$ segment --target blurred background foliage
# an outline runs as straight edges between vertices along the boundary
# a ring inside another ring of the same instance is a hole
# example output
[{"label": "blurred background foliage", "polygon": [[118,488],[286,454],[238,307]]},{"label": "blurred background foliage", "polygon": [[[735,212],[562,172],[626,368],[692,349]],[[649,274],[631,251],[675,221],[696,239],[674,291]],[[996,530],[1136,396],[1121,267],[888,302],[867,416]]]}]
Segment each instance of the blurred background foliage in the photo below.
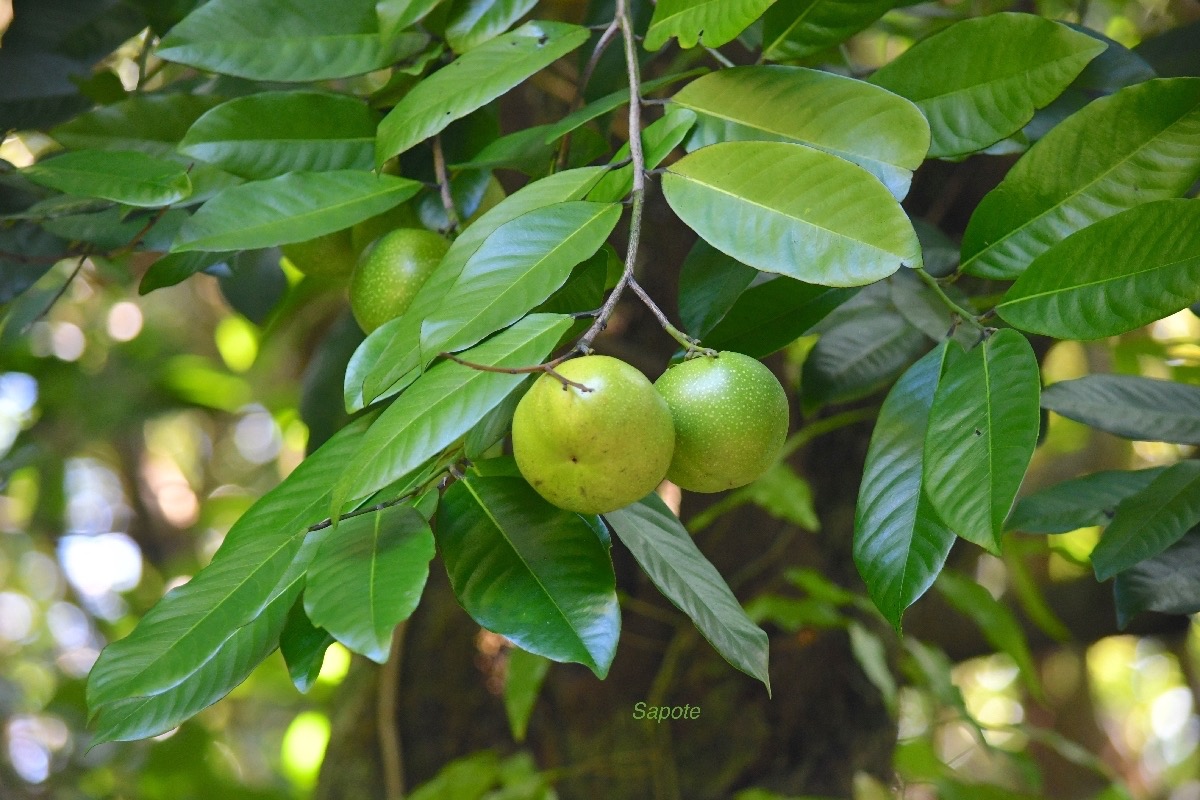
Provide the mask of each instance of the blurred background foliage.
[{"label": "blurred background foliage", "polygon": [[[9,312],[0,341],[0,798],[23,798],[303,798],[312,795],[329,736],[338,686],[352,670],[348,652],[333,644],[311,692],[297,695],[277,654],[223,702],[156,740],[88,748],[83,680],[104,643],[123,635],[156,599],[206,563],[237,516],[301,460],[311,439],[323,438],[340,423],[340,371],[359,338],[339,292],[304,282],[273,250],[245,263],[218,265],[196,279],[140,296],[132,289],[147,266],[144,254],[58,263]],[[1045,599],[1056,585],[1092,579],[1087,560],[1099,529],[1089,528],[1053,537],[1014,534],[1003,558],[973,553],[965,563],[939,583],[940,594],[986,639],[993,654],[966,658],[910,634],[897,649],[882,626],[863,624],[870,604],[814,572],[793,569],[779,586],[748,602],[755,618],[802,643],[821,629],[846,628],[859,661],[898,719],[900,743],[895,755],[898,783],[890,787],[862,773],[856,791],[860,798],[1200,798],[1200,621],[1170,636],[1107,636],[1091,642],[1072,641],[1059,609]],[[1200,4],[1186,0],[1047,0],[1033,4],[972,0],[920,3],[895,10],[832,57],[838,67],[868,71],[956,18],[1018,7],[1093,28],[1130,47],[1164,30],[1200,19]],[[1136,333],[1092,344],[1058,343],[1044,355],[1043,372],[1047,383],[1106,370],[1200,384],[1200,318],[1183,312]],[[120,36],[125,42],[75,40],[77,59],[96,65],[68,98],[73,110],[120,99],[147,75],[147,86],[177,79],[180,68],[146,56],[147,23],[158,33],[197,2],[129,2],[103,26],[75,32]],[[1157,443],[1128,443],[1052,414],[1024,492],[1094,469],[1154,467],[1187,456],[1189,448]],[[561,774],[543,773],[507,739],[451,764],[413,798],[550,797]],[[694,530],[706,527],[741,503],[758,504],[793,527],[817,528],[803,477],[788,471],[691,519]],[[0,143],[0,159],[19,168],[56,144],[44,136],[17,131]],[[481,636],[478,661],[499,676],[489,687],[502,692],[505,646]],[[812,341],[800,340],[777,366],[796,381]],[[568,81],[552,72],[538,78],[544,91]],[[769,800],[771,792],[748,789],[738,800]],[[0,31],[11,21],[11,7],[0,1]],[[1019,607],[1036,642],[1017,623],[1012,607]],[[609,336],[616,341],[626,323],[617,317]]]}]

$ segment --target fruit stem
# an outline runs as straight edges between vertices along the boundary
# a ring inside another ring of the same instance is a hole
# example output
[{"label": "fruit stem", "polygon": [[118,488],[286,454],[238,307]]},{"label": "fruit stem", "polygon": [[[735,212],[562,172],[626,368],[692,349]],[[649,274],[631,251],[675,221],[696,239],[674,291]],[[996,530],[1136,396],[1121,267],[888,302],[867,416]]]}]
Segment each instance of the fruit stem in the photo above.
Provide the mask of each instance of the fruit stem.
[{"label": "fruit stem", "polygon": [[943,289],[937,279],[921,268],[914,268],[915,275],[932,289],[942,303],[958,318],[983,334],[986,329],[980,322],[976,315],[956,303]]},{"label": "fruit stem", "polygon": [[442,203],[446,213],[449,226],[449,232],[455,232],[459,229],[460,221],[453,198],[442,146],[440,134],[433,137],[433,156],[435,173]]},{"label": "fruit stem", "polygon": [[699,341],[689,336],[674,326],[641,285],[635,279],[631,278],[628,285],[653,314],[665,332],[669,335],[686,350],[686,358],[701,356],[716,357],[717,351],[700,346]]},{"label": "fruit stem", "polygon": [[455,355],[444,351],[438,355],[466,367],[480,371],[508,374],[528,374],[542,372],[550,375],[561,382],[565,389],[569,386],[584,392],[592,392],[591,388],[583,384],[570,380],[553,368],[572,357],[578,352],[576,347],[570,351],[546,363],[524,367],[500,367],[475,363],[462,359]]}]

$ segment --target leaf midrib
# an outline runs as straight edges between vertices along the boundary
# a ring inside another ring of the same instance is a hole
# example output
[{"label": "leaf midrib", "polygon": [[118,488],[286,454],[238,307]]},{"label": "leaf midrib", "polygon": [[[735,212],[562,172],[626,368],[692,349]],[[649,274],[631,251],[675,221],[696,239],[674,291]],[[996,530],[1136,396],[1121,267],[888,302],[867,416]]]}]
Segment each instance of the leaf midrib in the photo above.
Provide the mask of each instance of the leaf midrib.
[{"label": "leaf midrib", "polygon": [[1073,285],[1048,289],[1044,291],[1019,296],[1010,301],[1002,303],[997,308],[1007,306],[1013,307],[1021,303],[1061,294],[1065,294],[1124,280],[1131,280],[1152,273],[1172,268],[1190,262],[1196,262],[1200,265],[1200,252],[1189,256],[1171,261],[1153,265],[1136,271],[1113,276],[1109,276]]},{"label": "leaf midrib", "polygon": [[[1135,520],[1136,524],[1126,530],[1130,531],[1123,540],[1114,547],[1113,554],[1108,560],[1112,562],[1131,548],[1141,544],[1145,537],[1141,534],[1157,525],[1162,528],[1162,520],[1170,521],[1181,509],[1174,509],[1176,514],[1172,513],[1172,504],[1200,482],[1200,474],[1196,474],[1167,499],[1155,502],[1148,510],[1148,514]],[[1144,490],[1139,495],[1150,491],[1161,478],[1161,475]],[[1135,504],[1139,510],[1147,511],[1145,503],[1139,502]],[[1116,573],[1106,570],[1106,579]],[[1185,525],[1184,534],[1188,530]]]}]

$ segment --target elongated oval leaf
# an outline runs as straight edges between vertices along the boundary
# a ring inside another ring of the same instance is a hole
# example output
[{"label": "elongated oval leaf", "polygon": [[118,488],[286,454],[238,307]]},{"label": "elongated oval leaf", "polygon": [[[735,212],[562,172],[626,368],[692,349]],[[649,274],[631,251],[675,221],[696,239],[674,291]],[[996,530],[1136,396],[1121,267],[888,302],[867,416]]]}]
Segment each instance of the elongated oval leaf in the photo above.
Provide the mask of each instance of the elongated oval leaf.
[{"label": "elongated oval leaf", "polygon": [[304,606],[309,618],[348,648],[382,664],[390,657],[393,629],[416,609],[426,582],[435,548],[432,532],[426,520],[409,505],[400,505],[343,520],[336,528],[323,531],[324,539],[310,567],[304,595]]},{"label": "elongated oval leaf", "polygon": [[909,368],[890,391],[883,404],[870,442],[855,514],[853,558],[875,606],[899,632],[904,611],[928,590],[941,570],[956,537],[938,518],[922,491],[923,455],[928,420],[947,347],[944,342]]},{"label": "elongated oval leaf", "polygon": [[367,170],[372,166],[376,120],[374,112],[354,97],[318,92],[266,92],[234,99],[212,109],[199,118],[179,143],[179,150],[188,155],[218,166],[238,176],[253,180],[275,177],[284,173],[349,169]]},{"label": "elongated oval leaf", "polygon": [[[527,376],[477,370],[447,360],[425,373],[382,413],[365,435],[355,456],[347,460],[333,491],[333,507],[340,510],[347,500],[366,497],[400,478],[437,454],[469,430],[506,397]],[[518,367],[536,365],[551,351],[570,324],[570,318],[562,315],[539,314],[528,316],[512,327],[464,354],[466,361],[487,366]]]},{"label": "elongated oval leaf", "polygon": [[1119,628],[1124,629],[1134,616],[1144,611],[1154,611],[1170,614],[1194,614],[1200,609],[1200,527],[1191,530],[1178,541],[1156,556],[1144,560],[1117,574],[1114,583],[1114,591]]},{"label": "elongated oval leaf", "polygon": [[[721,350],[730,350],[761,358],[778,351],[809,331],[835,309],[853,296],[856,290],[852,288],[833,288],[815,285],[782,276],[748,288],[741,294],[721,319],[704,337],[706,346]],[[915,338],[905,332],[904,337],[915,344]]]},{"label": "elongated oval leaf", "polygon": [[873,74],[870,81],[915,102],[928,119],[932,133],[931,157],[958,156],[982,150],[1020,130],[1033,117],[1034,111],[1055,99],[1105,47],[1102,42],[1052,21],[1031,14],[999,13],[959,22],[922,41]]},{"label": "elongated oval leaf", "polygon": [[962,269],[969,274],[992,278],[1014,279],[1045,251],[1074,232],[1121,211],[1156,200],[1182,196],[1200,176],[1200,77],[1146,81],[1091,103],[1054,128],[1020,159],[999,186],[987,195],[973,213],[962,242]]},{"label": "elongated oval leaf", "polygon": [[778,61],[804,58],[840,43],[867,27],[892,8],[900,4],[897,0],[778,0],[763,16],[763,53],[765,58]]},{"label": "elongated oval leaf", "polygon": [[279,638],[279,650],[288,668],[289,675],[298,692],[306,693],[314,685],[323,665],[325,653],[335,640],[324,630],[313,625],[304,610],[302,600],[293,604]]},{"label": "elongated oval leaf", "polygon": [[729,142],[702,148],[677,161],[662,178],[665,197],[677,215],[711,245],[749,266],[826,286],[859,286],[884,278],[903,266],[920,266],[921,250],[910,221],[887,189],[865,170],[836,156],[797,144],[766,142]]},{"label": "elongated oval leaf", "polygon": [[808,145],[852,161],[880,179],[897,199],[906,196],[913,172],[922,162],[930,143],[929,126],[918,107],[901,96],[861,81],[812,69],[778,66],[750,66],[721,70],[695,80],[676,93],[671,101],[700,115],[698,126],[689,143],[690,149],[728,140],[789,141]]},{"label": "elongated oval leaf", "polygon": [[563,22],[529,22],[512,32],[496,38],[462,56],[426,78],[406,94],[385,118],[379,127],[375,163],[380,164],[444,129],[452,122],[485,105],[585,42],[589,35],[587,29]]},{"label": "elongated oval leaf", "polygon": [[703,337],[729,312],[736,301],[760,273],[717,250],[702,239],[697,239],[681,267],[678,291],[679,310],[684,329],[694,336]]},{"label": "elongated oval leaf", "polygon": [[641,501],[621,510],[604,515],[617,537],[627,547],[661,593],[694,622],[698,630],[729,663],[764,684],[770,695],[769,642],[766,633],[752,622],[718,571],[696,546],[689,533],[657,495],[651,494]]},{"label": "elongated oval leaf", "polygon": [[1158,201],[1134,208],[1080,230],[1040,255],[1016,281],[996,309],[1005,320],[1020,329],[1066,339],[1095,339],[1127,332],[1181,310],[1196,302],[1200,280],[1200,201],[1179,199]]},{"label": "elongated oval leaf", "polygon": [[1036,356],[1025,336],[1004,328],[967,353],[949,359],[931,408],[924,453],[924,488],[936,512],[946,525],[964,538],[990,550],[998,551],[1003,526],[1035,449],[1040,423],[1039,405],[1040,377]]},{"label": "elongated oval leaf", "polygon": [[139,207],[157,207],[179,202],[192,192],[191,182],[183,165],[158,159],[137,151],[97,151],[83,150],[64,154],[26,168],[21,173],[33,182],[75,195],[100,198]]},{"label": "elongated oval leaf", "polygon": [[660,49],[670,38],[675,37],[683,48],[695,47],[699,43],[709,47],[718,47],[732,40],[759,17],[776,0],[659,0],[645,37],[645,47],[652,51]]},{"label": "elongated oval leaf", "polygon": [[1180,539],[1192,528],[1200,523],[1200,461],[1182,461],[1169,467],[1143,490],[1127,498],[1119,505],[1115,516],[1090,556],[1097,579],[1102,581],[1144,560],[1158,555]]},{"label": "elongated oval leaf", "polygon": [[581,516],[550,506],[523,479],[510,477],[467,477],[455,483],[445,494],[436,535],[456,597],[467,612],[484,628],[507,637],[524,650],[550,659],[584,664],[603,679],[615,654],[620,628],[620,615],[615,589],[615,578],[609,551]]},{"label": "elongated oval leaf", "polygon": [[54,128],[50,133],[53,138],[66,147],[74,149],[117,150],[134,150],[157,156],[169,156],[175,153],[176,145],[195,121],[206,112],[223,101],[218,97],[181,94],[136,95],[116,104],[98,107]]},{"label": "elongated oval leaf", "polygon": [[528,652],[518,647],[510,651],[505,673],[504,700],[505,710],[514,739],[523,743],[531,714],[551,662],[546,658]]},{"label": "elongated oval leaf", "polygon": [[458,9],[458,14],[447,23],[445,35],[447,42],[455,52],[462,53],[480,45],[503,33],[536,5],[536,0],[475,0]]},{"label": "elongated oval leaf", "polygon": [[[1113,517],[1119,504],[1126,498],[1143,490],[1162,472],[1164,467],[1131,471],[1117,470],[1099,472],[1056,484],[1020,500],[1006,522],[1006,529],[1033,533],[1064,533],[1084,527],[1107,525]],[[1043,391],[1043,406],[1046,398],[1053,386]]]},{"label": "elongated oval leaf", "polygon": [[374,0],[340,0],[335,4],[320,0],[291,0],[282,4],[273,0],[211,0],[193,11],[161,40],[155,54],[164,59],[219,73],[266,81],[301,82],[348,77],[380,69],[418,50],[428,40],[421,34],[380,35]]},{"label": "elongated oval leaf", "polygon": [[1162,441],[1183,444],[1200,444],[1200,387],[1136,376],[1116,375],[1092,375],[1077,379],[1055,383],[1044,390],[1042,398],[1043,407],[1069,418],[1129,439],[1148,441]]},{"label": "elongated oval leaf", "polygon": [[254,249],[302,241],[343,229],[388,210],[416,194],[422,184],[407,179],[352,170],[317,173],[291,173],[267,180],[248,183],[225,190],[204,204],[181,229],[172,251],[218,251]]}]

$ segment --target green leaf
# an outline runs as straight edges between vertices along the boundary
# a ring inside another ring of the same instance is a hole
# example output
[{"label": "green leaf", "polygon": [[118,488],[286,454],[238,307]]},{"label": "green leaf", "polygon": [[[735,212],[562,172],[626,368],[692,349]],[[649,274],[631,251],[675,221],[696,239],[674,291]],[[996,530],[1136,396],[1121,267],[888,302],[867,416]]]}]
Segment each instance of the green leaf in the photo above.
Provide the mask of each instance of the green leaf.
[{"label": "green leaf", "polygon": [[620,205],[573,201],[551,205],[527,213],[498,227],[467,260],[446,296],[453,299],[426,318],[422,325],[421,346],[427,360],[443,350],[453,352],[474,344],[497,329],[507,326],[545,300],[567,281],[573,267],[597,253],[622,216]]},{"label": "green leaf", "polygon": [[1036,446],[1040,422],[1039,404],[1040,374],[1036,357],[1026,337],[1006,328],[998,331],[965,355],[956,345],[950,348],[958,354],[949,359],[935,394],[926,435],[923,472],[924,488],[933,508],[947,526],[964,538],[994,552],[998,550],[1004,521],[1012,506]]},{"label": "green leaf", "polygon": [[389,393],[400,390],[418,375],[424,364],[420,348],[421,322],[438,309],[469,259],[496,229],[522,215],[555,203],[582,199],[605,173],[603,168],[591,167],[560,172],[529,184],[502,201],[465,229],[453,243],[440,264],[421,287],[407,313],[386,323],[371,334],[356,351],[346,371],[345,396],[347,409],[353,412]]},{"label": "green leaf", "polygon": [[663,174],[663,190],[669,204],[680,218],[710,244],[751,267],[827,286],[859,286],[887,277],[902,266],[917,267],[921,262],[920,246],[907,216],[882,184],[860,167],[824,152],[795,144],[772,142],[728,142],[702,148],[677,161]]},{"label": "green leaf", "polygon": [[1200,461],[1183,461],[1170,466],[1144,489],[1121,502],[1112,521],[1092,553],[1091,560],[1097,579],[1102,581],[1144,560],[1158,555],[1180,539],[1192,528],[1200,523]]},{"label": "green leaf", "polygon": [[857,288],[829,288],[780,276],[751,286],[741,294],[717,324],[703,337],[706,345],[717,350],[730,350],[761,358],[776,352],[810,331],[830,313],[854,296]]},{"label": "green leaf", "polygon": [[143,275],[138,287],[139,294],[144,295],[158,289],[176,285],[195,274],[225,263],[231,258],[232,254],[225,252],[185,252],[165,255],[154,262]]},{"label": "green leaf", "polygon": [[98,107],[52,129],[49,134],[64,147],[77,150],[130,150],[163,157],[176,156],[176,145],[200,116],[221,102],[221,98],[186,94],[148,95],[140,94],[116,104]]},{"label": "green leaf", "polygon": [[1127,375],[1091,375],[1078,379],[1059,382],[1045,389],[1042,398],[1043,407],[1069,418],[1129,439],[1145,441],[1162,441],[1183,444],[1200,444],[1200,387],[1167,381]]},{"label": "green leaf", "polygon": [[385,37],[390,37],[402,30],[418,22],[431,12],[443,0],[377,0],[375,6],[379,21],[379,29]]},{"label": "green leaf", "polygon": [[484,750],[465,757],[456,759],[443,767],[433,779],[419,787],[409,796],[409,800],[481,800],[500,781],[500,770],[499,757],[494,750]]},{"label": "green leaf", "polygon": [[[655,168],[682,142],[695,123],[696,115],[688,109],[675,108],[670,110],[660,119],[642,130],[643,156],[647,170]],[[632,191],[633,177],[633,164],[629,163],[625,166],[610,170],[591,193],[588,199],[611,202],[623,199]],[[610,163],[615,164],[629,158],[630,152],[628,141],[613,156]]]},{"label": "green leaf", "polygon": [[874,73],[869,80],[915,102],[928,119],[932,134],[929,157],[953,157],[980,151],[1018,131],[1033,118],[1035,110],[1052,102],[1106,46],[1102,42],[1057,23],[1031,14],[1001,13],[961,21],[920,42]]},{"label": "green leaf", "polygon": [[764,683],[770,695],[771,690],[768,666],[769,646],[767,634],[751,621],[715,567],[705,558],[679,520],[656,495],[651,494],[638,503],[604,516],[616,535],[629,550],[660,592],[693,621],[700,632],[731,665]]},{"label": "green leaf", "polygon": [[66,256],[68,243],[37,225],[22,222],[8,226],[0,226],[0,304],[7,303],[23,293],[32,286],[55,265],[55,257]]},{"label": "green leaf", "polygon": [[1150,81],[1132,86],[1089,104],[1049,132],[1021,158],[997,188],[985,196],[973,214],[963,237],[963,271],[980,277],[1015,279],[1040,255],[1072,233],[1119,212],[1151,201],[1183,196],[1200,176],[1200,77]]},{"label": "green leaf", "polygon": [[172,252],[241,250],[260,248],[306,240],[343,229],[388,210],[416,194],[422,185],[413,180],[352,170],[315,173],[288,173],[272,179],[235,186],[222,192],[203,205],[182,228]]},{"label": "green leaf", "polygon": [[890,391],[883,404],[868,449],[862,482],[859,491],[854,527],[853,558],[874,604],[899,632],[903,612],[928,590],[941,570],[956,536],[937,518],[922,491],[923,451],[930,412],[947,348],[944,342],[909,368]]},{"label": "green leaf", "polygon": [[536,4],[538,0],[470,0],[465,5],[458,8],[458,13],[446,24],[445,37],[447,42],[456,53],[463,53],[487,42],[506,31],[518,20],[530,11]]},{"label": "green leaf", "polygon": [[786,464],[780,463],[772,466],[764,474],[742,489],[737,490],[737,494],[745,493],[746,499],[765,510],[770,515],[810,531],[818,531],[822,528],[813,504],[812,491],[808,481],[798,475]]},{"label": "green leaf", "polygon": [[530,653],[520,648],[514,648],[509,651],[505,675],[504,702],[506,713],[514,739],[518,742],[524,742],[530,717],[551,662],[544,657]]},{"label": "green leaf", "polygon": [[255,180],[275,177],[288,172],[312,172],[347,169],[368,170],[372,167],[376,116],[368,106],[354,97],[320,92],[265,92],[234,99],[212,109],[197,120],[178,145],[182,153],[218,166],[240,177]]},{"label": "green leaf", "polygon": [[647,50],[657,51],[672,37],[677,37],[680,47],[687,49],[701,43],[707,47],[719,47],[731,41],[762,14],[776,0],[658,0],[644,43]]},{"label": "green leaf", "polygon": [[434,556],[434,540],[428,522],[408,504],[392,507],[342,520],[336,528],[323,531],[323,541],[310,567],[304,598],[304,608],[312,622],[324,628],[347,648],[381,664],[386,662],[390,654],[394,628],[414,611],[420,600],[429,572],[429,562]]},{"label": "green leaf", "polygon": [[1177,199],[1149,203],[1101,220],[1056,244],[1035,259],[1004,296],[996,311],[1009,323],[1021,329],[1065,339],[1095,339],[1125,333],[1188,307],[1196,301],[1200,277],[1200,201]]},{"label": "green leaf", "polygon": [[672,102],[699,114],[699,123],[688,145],[690,150],[724,141],[777,141],[801,143],[849,160],[876,176],[898,200],[907,194],[913,171],[922,163],[930,142],[928,124],[916,105],[896,94],[861,81],[813,69],[779,66],[749,66],[720,70],[693,81],[674,95]]},{"label": "green leaf", "polygon": [[465,477],[445,491],[436,535],[455,594],[463,607],[483,628],[508,637],[520,648],[552,660],[582,663],[603,679],[616,652],[621,623],[610,553],[580,516],[549,505],[523,479],[503,477]]},{"label": "green leaf", "polygon": [[1133,617],[1146,610],[1169,614],[1193,614],[1200,610],[1200,545],[1200,526],[1193,529],[1158,555],[1144,560],[1117,574],[1114,583],[1114,591],[1119,629],[1125,629]]},{"label": "green leaf", "polygon": [[[679,311],[684,330],[696,337],[705,337],[732,308],[738,299],[760,273],[717,250],[702,239],[697,239],[681,267],[678,291]],[[743,352],[737,348],[722,348]]]},{"label": "green leaf", "polygon": [[334,640],[325,630],[314,626],[304,611],[303,601],[299,600],[292,607],[279,637],[279,649],[284,659],[294,686],[302,693],[308,692],[314,684],[322,668],[325,653]]},{"label": "green leaf", "polygon": [[420,49],[428,39],[424,35],[410,34],[381,37],[374,0],[342,0],[336,4],[318,0],[291,0],[282,4],[274,0],[210,0],[187,16],[161,40],[154,53],[162,59],[220,73],[261,81],[304,82],[348,77],[383,68]]},{"label": "green leaf", "polygon": [[[1165,468],[1154,468],[1131,471],[1117,470],[1099,472],[1055,484],[1020,500],[1006,522],[1006,529],[1032,533],[1065,533],[1084,527],[1107,525],[1115,514],[1118,506],[1124,499],[1145,489]],[[1043,391],[1043,404],[1047,395],[1052,387]]]},{"label": "green leaf", "polygon": [[192,186],[184,166],[152,157],[136,151],[103,151],[83,150],[63,154],[26,168],[21,172],[32,182],[74,195],[100,198],[138,207],[159,207],[178,202],[191,194]]},{"label": "green leaf", "polygon": [[474,49],[423,80],[405,95],[380,124],[376,149],[377,166],[445,129],[450,123],[489,103],[553,62],[583,44],[589,37],[588,29],[566,23],[531,21],[512,32],[498,37]]},{"label": "green leaf", "polygon": [[[447,360],[428,371],[382,413],[364,436],[354,457],[347,459],[333,491],[333,508],[341,510],[347,500],[366,497],[404,476],[441,451],[467,432],[510,393],[527,376],[476,370]],[[466,361],[487,366],[522,367],[537,364],[553,349],[570,323],[570,318],[560,315],[531,315],[491,339],[463,354]]]},{"label": "green leaf", "polygon": [[898,4],[898,0],[779,0],[763,15],[763,58],[778,61],[805,58],[842,42],[870,25]]}]

